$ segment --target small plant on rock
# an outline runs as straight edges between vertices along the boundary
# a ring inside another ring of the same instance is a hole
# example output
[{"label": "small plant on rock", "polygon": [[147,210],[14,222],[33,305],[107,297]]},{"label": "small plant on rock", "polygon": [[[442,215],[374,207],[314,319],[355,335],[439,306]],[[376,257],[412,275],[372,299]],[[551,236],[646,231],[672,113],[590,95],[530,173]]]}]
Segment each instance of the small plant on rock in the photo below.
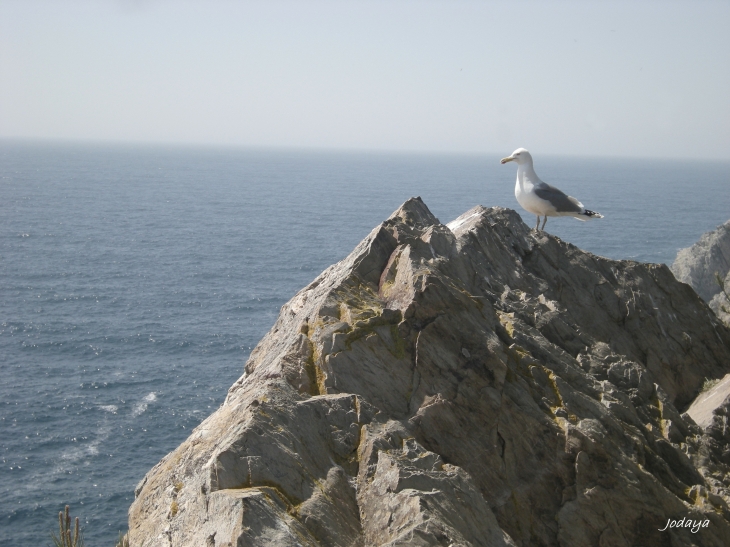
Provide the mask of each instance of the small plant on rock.
[{"label": "small plant on rock", "polygon": [[73,534],[72,535],[71,524],[70,509],[67,504],[65,507],[65,512],[59,512],[59,537],[52,533],[50,534],[55,547],[84,547],[84,544],[80,529],[79,518],[76,516],[74,523]]},{"label": "small plant on rock", "polygon": [[115,547],[129,547],[129,541],[128,534],[124,534],[124,536],[120,531],[119,536],[119,538],[117,542]]},{"label": "small plant on rock", "polygon": [[701,393],[708,391],[717,385],[720,381],[720,379],[714,379],[706,378],[703,384],[701,391]]}]

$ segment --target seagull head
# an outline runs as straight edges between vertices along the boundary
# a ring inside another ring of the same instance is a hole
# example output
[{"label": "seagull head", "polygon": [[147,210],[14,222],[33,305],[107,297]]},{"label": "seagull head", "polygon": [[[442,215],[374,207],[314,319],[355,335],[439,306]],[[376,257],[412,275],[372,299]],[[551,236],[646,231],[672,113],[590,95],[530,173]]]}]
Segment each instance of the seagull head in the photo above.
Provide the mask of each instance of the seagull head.
[{"label": "seagull head", "polygon": [[503,164],[513,161],[519,165],[526,164],[532,164],[532,158],[530,154],[526,149],[522,148],[518,148],[509,156],[502,159],[501,162]]}]

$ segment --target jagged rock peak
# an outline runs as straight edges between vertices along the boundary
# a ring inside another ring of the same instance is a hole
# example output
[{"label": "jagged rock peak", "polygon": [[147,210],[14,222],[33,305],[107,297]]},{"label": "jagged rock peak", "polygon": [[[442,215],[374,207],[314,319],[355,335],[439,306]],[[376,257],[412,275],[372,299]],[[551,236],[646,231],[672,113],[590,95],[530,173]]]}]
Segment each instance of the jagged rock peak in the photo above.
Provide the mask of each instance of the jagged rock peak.
[{"label": "jagged rock peak", "polygon": [[403,203],[400,208],[396,210],[386,222],[398,223],[399,221],[409,226],[422,229],[434,225],[440,224],[439,220],[431,212],[420,197],[414,197]]},{"label": "jagged rock peak", "polygon": [[[132,547],[333,546],[447,546],[730,545],[730,453],[723,431],[703,429],[681,412],[693,402],[706,378],[720,378],[730,371],[730,333],[691,288],[677,281],[666,266],[605,259],[583,251],[548,234],[532,231],[510,209],[475,207],[447,225],[441,224],[419,198],[412,198],[373,231],[342,261],[328,268],[283,306],[276,323],[252,353],[241,378],[232,386],[223,405],[143,478],[130,511],[130,538]],[[668,519],[706,522],[695,531],[682,527],[664,528]]]}]

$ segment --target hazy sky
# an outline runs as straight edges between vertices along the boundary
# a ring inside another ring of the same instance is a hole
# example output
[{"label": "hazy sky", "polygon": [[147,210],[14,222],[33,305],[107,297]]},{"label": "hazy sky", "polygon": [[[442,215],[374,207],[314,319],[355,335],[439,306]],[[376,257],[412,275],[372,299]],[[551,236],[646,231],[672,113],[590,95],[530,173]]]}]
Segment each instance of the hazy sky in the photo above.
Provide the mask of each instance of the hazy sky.
[{"label": "hazy sky", "polygon": [[0,0],[0,138],[6,137],[460,152],[507,153],[522,145],[537,153],[730,159],[730,1],[648,2],[589,1],[571,2],[403,1],[206,1],[122,0],[70,1]]}]

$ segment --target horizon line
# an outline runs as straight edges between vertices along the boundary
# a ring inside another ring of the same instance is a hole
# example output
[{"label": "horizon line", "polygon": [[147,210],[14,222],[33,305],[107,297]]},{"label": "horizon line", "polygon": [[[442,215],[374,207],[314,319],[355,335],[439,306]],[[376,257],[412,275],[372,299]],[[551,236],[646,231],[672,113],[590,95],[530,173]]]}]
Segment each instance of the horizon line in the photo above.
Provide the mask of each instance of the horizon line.
[{"label": "horizon line", "polygon": [[[383,155],[403,155],[478,156],[500,157],[511,152],[507,151],[433,149],[352,147],[345,147],[236,143],[216,142],[170,141],[106,139],[8,136],[0,136],[0,144],[76,146],[80,145],[106,147],[166,148],[252,151],[305,153]],[[730,157],[724,158],[697,156],[652,156],[558,152],[538,152],[543,157],[558,157],[582,159],[619,160],[684,161],[709,161],[715,163],[730,163]]]}]

